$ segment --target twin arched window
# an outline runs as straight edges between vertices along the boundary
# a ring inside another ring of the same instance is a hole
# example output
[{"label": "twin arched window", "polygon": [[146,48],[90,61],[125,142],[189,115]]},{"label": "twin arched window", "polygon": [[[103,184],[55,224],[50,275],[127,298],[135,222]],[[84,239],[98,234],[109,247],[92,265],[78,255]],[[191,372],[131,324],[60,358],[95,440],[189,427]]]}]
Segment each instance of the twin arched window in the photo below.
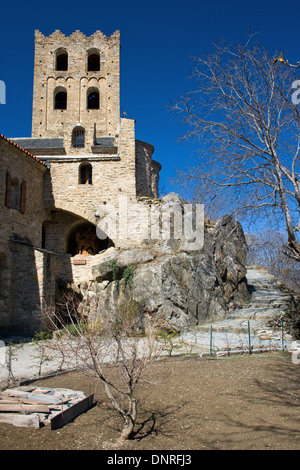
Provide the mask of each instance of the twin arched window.
[{"label": "twin arched window", "polygon": [[[57,87],[54,91],[54,110],[67,110],[67,90],[63,87]],[[91,49],[87,54],[87,71],[100,71],[100,52],[96,49]],[[55,69],[58,71],[68,71],[68,52],[64,49],[61,48],[56,51],[55,60]],[[100,105],[99,91],[95,88],[90,88],[87,93],[87,109],[99,109]]]},{"label": "twin arched window", "polygon": [[[54,109],[57,110],[66,110],[67,108],[67,92],[65,88],[61,87],[57,87],[54,91]],[[100,100],[99,91],[95,88],[93,88],[88,90],[87,95],[87,108],[88,110],[93,109],[99,109],[100,107]]]},{"label": "twin arched window", "polygon": [[[56,51],[55,60],[55,70],[60,71],[67,71],[68,69],[68,53],[66,49],[61,48]],[[91,49],[87,54],[87,71],[100,71],[100,54],[98,50],[96,49]]]}]

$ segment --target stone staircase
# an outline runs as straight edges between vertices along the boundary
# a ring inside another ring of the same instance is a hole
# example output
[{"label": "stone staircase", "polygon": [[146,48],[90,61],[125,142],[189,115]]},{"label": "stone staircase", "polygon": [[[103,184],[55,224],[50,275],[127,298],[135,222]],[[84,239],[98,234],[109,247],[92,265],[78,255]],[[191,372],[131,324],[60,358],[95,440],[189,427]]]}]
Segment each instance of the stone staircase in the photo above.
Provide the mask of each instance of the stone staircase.
[{"label": "stone staircase", "polygon": [[263,269],[256,267],[249,267],[247,270],[247,280],[251,296],[249,302],[242,308],[237,309],[230,313],[226,319],[218,321],[203,324],[199,326],[192,332],[191,331],[183,333],[182,338],[183,342],[191,348],[194,344],[194,352],[208,351],[213,352],[256,349],[262,350],[267,349],[287,349],[293,340],[291,336],[286,333],[282,324],[281,319],[284,314],[293,300],[293,296],[280,281]]}]

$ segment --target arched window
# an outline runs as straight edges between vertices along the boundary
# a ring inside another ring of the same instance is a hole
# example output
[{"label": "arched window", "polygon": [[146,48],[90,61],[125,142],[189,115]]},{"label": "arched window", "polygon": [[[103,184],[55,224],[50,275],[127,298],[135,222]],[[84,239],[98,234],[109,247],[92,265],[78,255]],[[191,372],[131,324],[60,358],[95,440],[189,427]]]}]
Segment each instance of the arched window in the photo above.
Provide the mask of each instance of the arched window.
[{"label": "arched window", "polygon": [[72,146],[75,148],[84,148],[85,144],[85,133],[84,129],[80,127],[77,127],[73,129],[72,138]]},{"label": "arched window", "polygon": [[66,50],[62,49],[61,49],[56,52],[56,62],[55,67],[57,71],[67,71],[68,69],[68,54]]},{"label": "arched window", "polygon": [[87,70],[90,71],[100,71],[100,55],[98,51],[93,50],[88,53],[88,65]]},{"label": "arched window", "polygon": [[92,184],[92,165],[89,163],[85,163],[81,165],[79,169],[79,184]]},{"label": "arched window", "polygon": [[54,109],[57,110],[66,110],[67,108],[67,93],[65,89],[61,87],[60,87],[54,91]]},{"label": "arched window", "polygon": [[89,89],[87,93],[87,109],[99,109],[99,91],[96,89]]}]

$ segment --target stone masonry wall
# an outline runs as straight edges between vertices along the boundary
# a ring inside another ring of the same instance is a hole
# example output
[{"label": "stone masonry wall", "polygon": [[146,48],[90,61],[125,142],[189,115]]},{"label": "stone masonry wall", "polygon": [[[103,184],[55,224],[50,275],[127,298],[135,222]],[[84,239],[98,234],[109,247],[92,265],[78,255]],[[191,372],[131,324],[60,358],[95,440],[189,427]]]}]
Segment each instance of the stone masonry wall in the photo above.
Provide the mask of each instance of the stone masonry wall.
[{"label": "stone masonry wall", "polygon": [[[126,195],[128,198],[135,199],[136,194],[135,173],[135,142],[134,121],[127,119],[121,119],[121,130],[119,138],[119,156],[97,156],[91,157],[84,154],[76,158],[68,155],[64,157],[51,160],[50,171],[44,193],[45,206],[64,210],[80,216],[95,224],[98,222],[94,215],[100,204],[106,202],[116,204],[120,195]],[[92,184],[79,184],[79,171],[80,165],[84,162],[89,162],[92,166]]]},{"label": "stone masonry wall", "polygon": [[156,162],[157,161],[152,160],[151,179],[151,183],[152,193],[154,198],[158,198],[159,196],[159,173],[161,169],[161,167],[160,163]]},{"label": "stone masonry wall", "polygon": [[[30,240],[33,245],[41,248],[41,243],[42,223],[44,218],[43,193],[43,184],[44,174],[47,170],[46,166],[34,159],[12,144],[0,138],[0,218],[1,222],[0,227],[0,254],[6,247],[12,232],[21,238]],[[27,181],[25,214],[22,213],[18,210],[5,207],[6,176],[8,171],[12,178],[18,178],[19,182]]]},{"label": "stone masonry wall", "polygon": [[[53,298],[55,285],[55,271],[52,266],[56,255],[39,252],[42,241],[42,226],[45,215],[43,203],[43,182],[47,167],[30,155],[26,153],[2,137],[0,137],[0,273],[0,335],[10,331],[16,334],[21,331],[26,333],[38,327],[39,320],[34,315],[44,297]],[[27,181],[25,212],[23,213],[16,209],[6,207],[5,203],[6,185],[6,175],[8,171],[12,178],[18,178],[19,182]]]},{"label": "stone masonry wall", "polygon": [[[53,304],[55,299],[55,282],[58,271],[57,259],[55,254],[39,249],[32,247],[17,241],[12,241],[9,245],[8,257],[11,265],[9,293],[10,303],[6,305],[6,309],[0,316],[0,335],[13,334],[34,335],[34,331],[38,331],[42,328],[41,315],[41,308],[45,302],[49,305]],[[7,309],[9,304],[10,310]]]}]

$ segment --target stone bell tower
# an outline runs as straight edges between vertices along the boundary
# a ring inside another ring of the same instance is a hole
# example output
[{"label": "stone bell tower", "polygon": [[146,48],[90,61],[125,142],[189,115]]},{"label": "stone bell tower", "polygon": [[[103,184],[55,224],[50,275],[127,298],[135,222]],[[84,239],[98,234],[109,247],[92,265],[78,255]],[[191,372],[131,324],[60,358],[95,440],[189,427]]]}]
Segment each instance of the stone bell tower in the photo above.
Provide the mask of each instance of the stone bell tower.
[{"label": "stone bell tower", "polygon": [[107,37],[99,30],[89,37],[78,31],[67,37],[61,31],[56,31],[46,38],[38,29],[35,33],[35,53],[32,134],[32,138],[54,139],[63,138],[67,154],[80,152],[85,153],[92,153],[92,147],[97,143],[97,139],[106,137],[112,140],[118,135],[120,123],[120,73],[119,68],[120,46],[120,34],[117,30],[111,37]]}]

